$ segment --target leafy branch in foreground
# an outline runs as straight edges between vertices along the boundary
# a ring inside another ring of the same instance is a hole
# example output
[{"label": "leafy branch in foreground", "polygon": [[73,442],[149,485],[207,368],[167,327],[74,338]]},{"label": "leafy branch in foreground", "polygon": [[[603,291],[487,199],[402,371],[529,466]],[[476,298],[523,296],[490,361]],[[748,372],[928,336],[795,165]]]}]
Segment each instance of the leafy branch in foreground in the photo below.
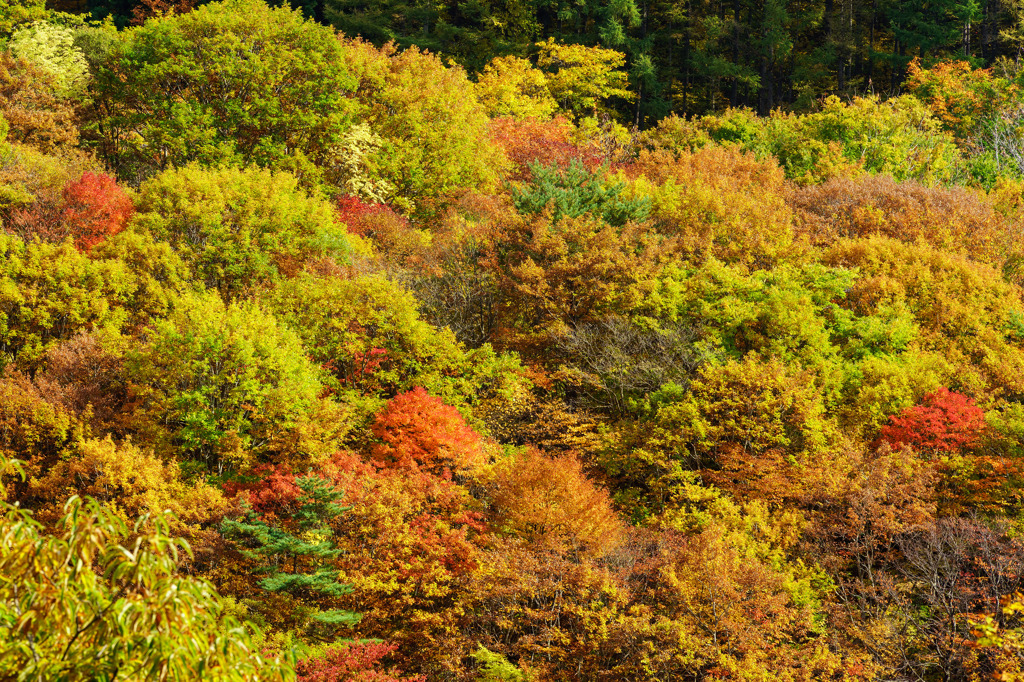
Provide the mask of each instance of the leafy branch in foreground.
[{"label": "leafy branch in foreground", "polygon": [[[291,660],[269,660],[253,650],[251,632],[224,612],[224,604],[210,583],[177,574],[177,561],[182,552],[191,553],[186,541],[169,537],[165,517],[140,518],[130,535],[122,522],[110,511],[93,499],[70,498],[59,534],[49,537],[27,511],[4,503],[0,520],[0,667],[2,680],[208,680],[220,682],[279,681],[294,679]],[[0,459],[0,472],[18,471],[7,459]]]}]

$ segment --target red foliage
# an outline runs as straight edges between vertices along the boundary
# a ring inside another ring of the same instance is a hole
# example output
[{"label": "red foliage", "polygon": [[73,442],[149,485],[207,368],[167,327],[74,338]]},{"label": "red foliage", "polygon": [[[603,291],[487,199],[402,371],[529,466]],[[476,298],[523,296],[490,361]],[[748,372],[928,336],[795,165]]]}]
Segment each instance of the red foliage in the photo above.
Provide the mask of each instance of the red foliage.
[{"label": "red foliage", "polygon": [[68,226],[78,248],[86,250],[108,237],[122,231],[135,211],[131,199],[108,175],[85,172],[81,179],[66,186],[63,192],[65,206],[61,217]]},{"label": "red foliage", "polygon": [[354,196],[346,195],[338,198],[337,203],[339,220],[347,226],[349,232],[362,236],[372,238],[382,231],[390,233],[395,230],[408,228],[408,221],[397,213],[388,205],[380,203],[367,203]]},{"label": "red foliage", "polygon": [[357,197],[345,194],[337,199],[338,218],[348,227],[349,232],[366,237],[367,225],[371,217],[386,211],[391,211],[388,207],[379,203],[367,203]]},{"label": "red foliage", "polygon": [[372,427],[373,434],[383,442],[373,449],[373,457],[387,466],[407,468],[420,468],[438,475],[452,470],[471,471],[485,464],[488,458],[482,437],[468,426],[457,410],[444,404],[440,398],[430,396],[421,386],[393,398],[377,416]]},{"label": "red foliage", "polygon": [[321,656],[300,661],[296,667],[298,682],[425,682],[425,676],[399,677],[401,673],[392,668],[381,670],[377,669],[382,659],[397,650],[397,644],[381,643],[352,643],[328,647]]},{"label": "red foliage", "polygon": [[242,484],[230,480],[223,485],[225,491],[229,496],[245,491],[248,502],[257,513],[266,520],[288,517],[292,506],[303,493],[295,481],[296,476],[287,464],[274,465],[262,465],[255,470],[254,474],[258,479],[258,483]]},{"label": "red foliage", "polygon": [[53,202],[38,202],[28,209],[15,211],[11,221],[16,230],[25,237],[34,235],[45,241],[59,242],[71,236],[79,250],[87,250],[108,237],[122,231],[134,212],[134,206],[128,195],[108,175],[85,172],[79,180],[71,182],[64,188],[61,199],[55,206]]},{"label": "red foliage", "polygon": [[530,179],[529,164],[536,162],[549,166],[555,164],[564,169],[572,160],[576,159],[592,170],[600,166],[604,158],[599,148],[595,145],[580,147],[569,138],[573,127],[565,119],[557,118],[551,121],[541,121],[533,119],[497,118],[490,121],[492,139],[501,146],[513,164],[514,169],[510,174],[510,179],[524,181]]},{"label": "red foliage", "polygon": [[388,205],[379,203],[367,203],[354,196],[343,196],[337,200],[338,214],[339,220],[345,224],[349,233],[357,235],[373,241],[379,255],[388,261],[408,266],[419,263],[430,242],[421,231],[414,228],[406,217],[399,214]]},{"label": "red foliage", "polygon": [[373,390],[370,380],[381,367],[383,363],[387,358],[387,349],[373,348],[365,352],[353,352],[353,359],[351,363],[351,371],[343,378],[343,383],[348,386],[362,389],[364,393]]},{"label": "red foliage", "polygon": [[[357,635],[394,641],[400,649],[392,658],[409,669],[442,659],[455,666],[461,655],[458,643],[463,608],[455,598],[478,570],[480,547],[485,527],[480,513],[472,510],[473,499],[462,485],[422,470],[393,468],[349,452],[340,452],[318,462],[312,473],[345,492],[342,502],[348,509],[333,521],[335,546],[343,551],[338,561],[341,580],[354,586],[353,593],[334,605],[363,614]],[[298,499],[294,474],[286,464],[257,470],[263,480],[225,486],[231,492],[240,492],[266,522],[287,517]],[[387,680],[391,677],[374,677],[373,665],[347,667],[341,663],[373,654],[381,650],[333,652],[307,663],[299,671],[299,680]],[[372,664],[389,653],[369,657]]]},{"label": "red foliage", "polygon": [[921,404],[904,409],[898,416],[893,416],[881,432],[881,439],[893,446],[910,445],[918,449],[949,452],[973,446],[978,440],[985,428],[984,412],[968,397],[941,387],[939,390],[925,396]]},{"label": "red foliage", "polygon": [[171,14],[180,15],[189,13],[195,9],[198,0],[140,0],[139,4],[133,8],[131,25],[142,25],[148,18]]}]

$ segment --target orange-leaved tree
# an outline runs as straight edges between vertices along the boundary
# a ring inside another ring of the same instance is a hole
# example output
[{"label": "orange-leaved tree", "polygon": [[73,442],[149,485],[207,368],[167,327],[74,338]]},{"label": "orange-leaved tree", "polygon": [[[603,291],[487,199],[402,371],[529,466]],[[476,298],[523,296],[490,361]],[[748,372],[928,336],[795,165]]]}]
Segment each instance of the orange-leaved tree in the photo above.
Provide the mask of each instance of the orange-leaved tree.
[{"label": "orange-leaved tree", "polygon": [[375,459],[392,467],[421,469],[436,474],[443,474],[447,471],[472,474],[488,462],[487,448],[482,437],[473,430],[455,408],[445,405],[441,399],[430,395],[420,386],[394,397],[377,416],[372,427],[373,434],[381,441],[373,450],[372,454]]}]

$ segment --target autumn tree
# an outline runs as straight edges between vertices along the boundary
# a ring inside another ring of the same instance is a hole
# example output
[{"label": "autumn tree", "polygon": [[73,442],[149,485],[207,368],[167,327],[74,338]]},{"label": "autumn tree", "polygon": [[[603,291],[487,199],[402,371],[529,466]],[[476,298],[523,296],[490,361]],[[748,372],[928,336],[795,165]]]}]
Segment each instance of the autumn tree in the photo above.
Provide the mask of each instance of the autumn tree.
[{"label": "autumn tree", "polygon": [[[467,489],[455,482],[420,469],[389,467],[353,453],[339,452],[319,462],[315,474],[344,496],[338,499],[349,509],[332,522],[332,537],[335,549],[342,550],[333,563],[339,570],[331,575],[354,588],[335,605],[362,614],[355,635],[383,639],[399,645],[396,660],[401,660],[404,669],[449,675],[460,668],[465,642],[461,633],[466,614],[462,596],[476,573],[484,524]],[[245,498],[267,523],[278,524],[291,517],[302,494],[297,485],[298,475],[284,465],[260,471],[261,481],[240,483]],[[283,604],[277,613],[267,615],[276,623],[293,617],[290,608]]]},{"label": "autumn tree", "polygon": [[615,623],[623,618],[628,607],[628,593],[607,568],[588,561],[577,561],[558,552],[534,548],[521,539],[506,539],[495,543],[485,556],[481,578],[473,582],[468,593],[469,615],[468,632],[474,641],[510,660],[520,662],[520,667],[542,679],[559,680],[597,676],[614,668],[611,639],[614,635]]},{"label": "autumn tree", "polygon": [[120,176],[136,182],[162,170],[195,162],[209,164],[232,163],[293,171],[308,186],[323,180],[331,182],[337,167],[335,155],[358,107],[350,96],[357,84],[342,48],[332,31],[304,19],[299,11],[285,8],[273,9],[256,0],[208,4],[191,13],[157,18],[124,32],[96,68],[94,90],[96,100],[90,134],[100,154]]},{"label": "autumn tree", "polygon": [[493,234],[491,243],[492,253],[486,262],[494,273],[501,297],[504,327],[527,335],[563,332],[566,328],[635,309],[654,283],[657,274],[674,251],[674,242],[646,229],[645,223],[627,222],[619,228],[590,213],[552,220],[550,209],[536,215],[517,215]]},{"label": "autumn tree", "polygon": [[490,134],[512,163],[508,178],[517,181],[528,181],[532,174],[530,168],[536,164],[543,168],[555,166],[564,170],[575,158],[591,170],[600,166],[604,159],[598,146],[588,141],[576,138],[574,125],[562,116],[548,121],[499,117],[491,120],[489,126]]},{"label": "autumn tree", "polygon": [[897,182],[890,177],[878,175],[854,178],[836,178],[818,185],[799,188],[788,193],[787,201],[795,210],[795,226],[798,233],[806,234],[814,244],[823,246],[842,237],[853,238],[877,235],[909,242],[921,240],[949,252],[961,252],[973,259],[1002,269],[1016,251],[1010,221],[997,207],[997,203],[976,190],[959,187],[929,187],[913,181]]},{"label": "autumn tree", "polygon": [[37,506],[36,518],[46,523],[56,523],[63,515],[63,501],[73,496],[89,497],[103,504],[112,516],[127,524],[142,516],[173,512],[166,521],[166,529],[176,535],[197,540],[202,526],[227,512],[227,504],[220,490],[201,480],[189,482],[182,481],[181,466],[176,462],[163,462],[151,452],[134,445],[129,441],[116,445],[109,436],[105,439],[83,440],[65,457],[45,469],[31,482],[25,501]]},{"label": "autumn tree", "polygon": [[498,530],[511,536],[521,538],[535,546],[555,551],[582,552],[599,556],[611,550],[621,538],[622,529],[606,492],[594,484],[584,473],[580,460],[571,454],[554,457],[530,448],[525,454],[501,461],[493,483],[494,491],[491,499],[493,523]]},{"label": "autumn tree", "polygon": [[55,93],[54,76],[39,66],[25,59],[18,59],[6,52],[0,55],[0,113],[9,125],[8,140],[32,147],[46,153],[55,147],[76,145],[79,135],[73,103]]},{"label": "autumn tree", "polygon": [[942,452],[949,452],[971,447],[978,442],[986,426],[984,413],[971,398],[943,387],[937,391],[926,395],[918,405],[904,409],[899,415],[892,415],[889,423],[882,428],[880,438],[892,446],[909,445],[917,449]]},{"label": "autumn tree", "polygon": [[114,258],[90,257],[79,252],[70,242],[51,244],[35,240],[28,243],[12,235],[0,235],[0,253],[4,255],[0,266],[0,308],[5,313],[0,325],[0,351],[24,368],[34,367],[51,347],[78,334],[95,328],[120,331],[162,315],[168,311],[168,297],[180,292],[173,280],[157,281],[143,271],[133,274],[127,264]]},{"label": "autumn tree", "polygon": [[716,146],[678,154],[665,152],[641,153],[630,173],[639,176],[634,191],[646,195],[651,206],[649,215],[659,233],[679,239],[679,247],[691,262],[702,262],[711,257],[727,262],[767,265],[795,251],[792,209],[785,202],[785,176],[777,164],[727,146]]},{"label": "autumn tree", "polygon": [[536,44],[539,49],[536,66],[547,74],[548,87],[552,97],[566,110],[578,117],[597,115],[599,111],[608,111],[607,101],[612,98],[632,99],[632,95],[627,88],[627,75],[621,68],[625,62],[625,55],[615,50],[579,45],[561,44],[550,38],[545,42]]},{"label": "autumn tree", "polygon": [[108,175],[86,171],[79,180],[70,182],[63,189],[60,203],[37,202],[31,208],[15,211],[10,222],[12,227],[28,238],[36,237],[48,241],[59,242],[69,237],[80,250],[87,251],[103,240],[123,230],[134,212],[134,205],[126,193]]},{"label": "autumn tree", "polygon": [[351,642],[328,647],[318,654],[296,662],[297,682],[406,682],[425,682],[425,676],[404,676],[393,667],[383,668],[382,660],[395,652],[397,645],[380,642],[376,643]]},{"label": "autumn tree", "polygon": [[[346,279],[303,274],[281,284],[263,298],[279,319],[297,331],[312,358],[328,372],[331,384],[341,395],[388,398],[420,386],[458,408],[469,406],[505,387],[518,383],[517,360],[508,354],[498,355],[489,346],[466,351],[455,340],[449,330],[432,326],[419,315],[416,299],[411,292],[379,275],[368,275]],[[372,403],[370,410],[380,406]]]},{"label": "autumn tree", "polygon": [[393,398],[377,416],[372,426],[373,435],[381,442],[373,450],[373,457],[391,467],[421,469],[438,475],[448,471],[460,475],[474,475],[488,462],[487,447],[480,436],[470,428],[455,408],[445,405],[441,399],[430,395],[421,386]]},{"label": "autumn tree", "polygon": [[514,56],[493,58],[484,68],[477,81],[477,94],[491,117],[532,118],[542,120],[550,118],[555,112],[558,106],[549,88],[550,83],[547,76],[528,61]]},{"label": "autumn tree", "polygon": [[90,75],[86,59],[80,48],[74,44],[75,33],[72,29],[45,21],[36,21],[29,25],[20,27],[12,34],[8,48],[15,57],[26,60],[51,76],[54,93],[60,98],[73,98],[81,95],[90,79]]},{"label": "autumn tree", "polygon": [[137,204],[138,213],[132,223],[133,230],[170,243],[192,269],[196,279],[228,298],[244,296],[260,285],[300,271],[306,261],[318,258],[332,258],[340,265],[348,263],[365,251],[359,238],[347,234],[329,203],[301,188],[296,177],[287,172],[256,169],[220,168],[206,169],[190,166],[185,168],[168,170],[145,182],[140,189]]},{"label": "autumn tree", "polygon": [[431,213],[453,192],[472,187],[477,188],[493,186],[502,163],[501,155],[486,134],[488,117],[464,71],[458,66],[446,66],[436,55],[413,48],[401,52],[391,43],[379,49],[359,40],[344,42],[344,52],[358,80],[357,97],[365,108],[361,118],[383,142],[367,159],[376,176],[384,179],[394,188],[395,196],[391,201],[405,212]]},{"label": "autumn tree", "polygon": [[[0,457],[4,460],[18,460],[20,470],[34,481],[48,473],[53,466],[73,455],[85,433],[82,424],[58,404],[46,400],[42,392],[26,375],[8,369],[0,381]],[[23,477],[13,477],[5,480],[4,499],[18,501],[30,508],[64,502],[50,499],[32,500],[29,494],[29,482]]]}]

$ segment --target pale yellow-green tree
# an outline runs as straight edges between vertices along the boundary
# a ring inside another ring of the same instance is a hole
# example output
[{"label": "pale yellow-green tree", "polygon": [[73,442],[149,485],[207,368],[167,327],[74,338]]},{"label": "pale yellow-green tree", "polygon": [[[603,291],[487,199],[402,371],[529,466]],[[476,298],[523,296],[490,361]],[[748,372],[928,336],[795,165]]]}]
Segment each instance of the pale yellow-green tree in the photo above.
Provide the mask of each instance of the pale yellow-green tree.
[{"label": "pale yellow-green tree", "polygon": [[[21,682],[53,680],[164,681],[207,680],[221,682],[294,679],[290,661],[268,660],[254,650],[250,629],[225,614],[224,602],[208,582],[178,575],[177,563],[182,554],[191,553],[186,542],[169,537],[165,518],[155,516],[147,527],[141,519],[135,526],[132,541],[124,542],[129,530],[114,514],[95,500],[69,499],[61,529],[54,535],[45,533],[28,512],[4,503],[0,520],[0,666],[4,679]],[[0,458],[0,472],[16,473],[17,465]]]},{"label": "pale yellow-green tree", "polygon": [[557,110],[558,105],[551,93],[549,79],[545,73],[531,65],[529,61],[515,56],[506,56],[493,58],[484,68],[478,79],[476,86],[478,98],[492,117],[509,116],[519,118],[549,119]]},{"label": "pale yellow-green tree", "polygon": [[619,98],[629,101],[633,97],[627,88],[628,77],[624,69],[625,55],[615,50],[579,45],[560,44],[550,38],[545,42],[536,44],[539,49],[537,65],[547,76],[550,93],[562,108],[580,117],[589,115],[594,116],[608,108],[608,99]]}]

